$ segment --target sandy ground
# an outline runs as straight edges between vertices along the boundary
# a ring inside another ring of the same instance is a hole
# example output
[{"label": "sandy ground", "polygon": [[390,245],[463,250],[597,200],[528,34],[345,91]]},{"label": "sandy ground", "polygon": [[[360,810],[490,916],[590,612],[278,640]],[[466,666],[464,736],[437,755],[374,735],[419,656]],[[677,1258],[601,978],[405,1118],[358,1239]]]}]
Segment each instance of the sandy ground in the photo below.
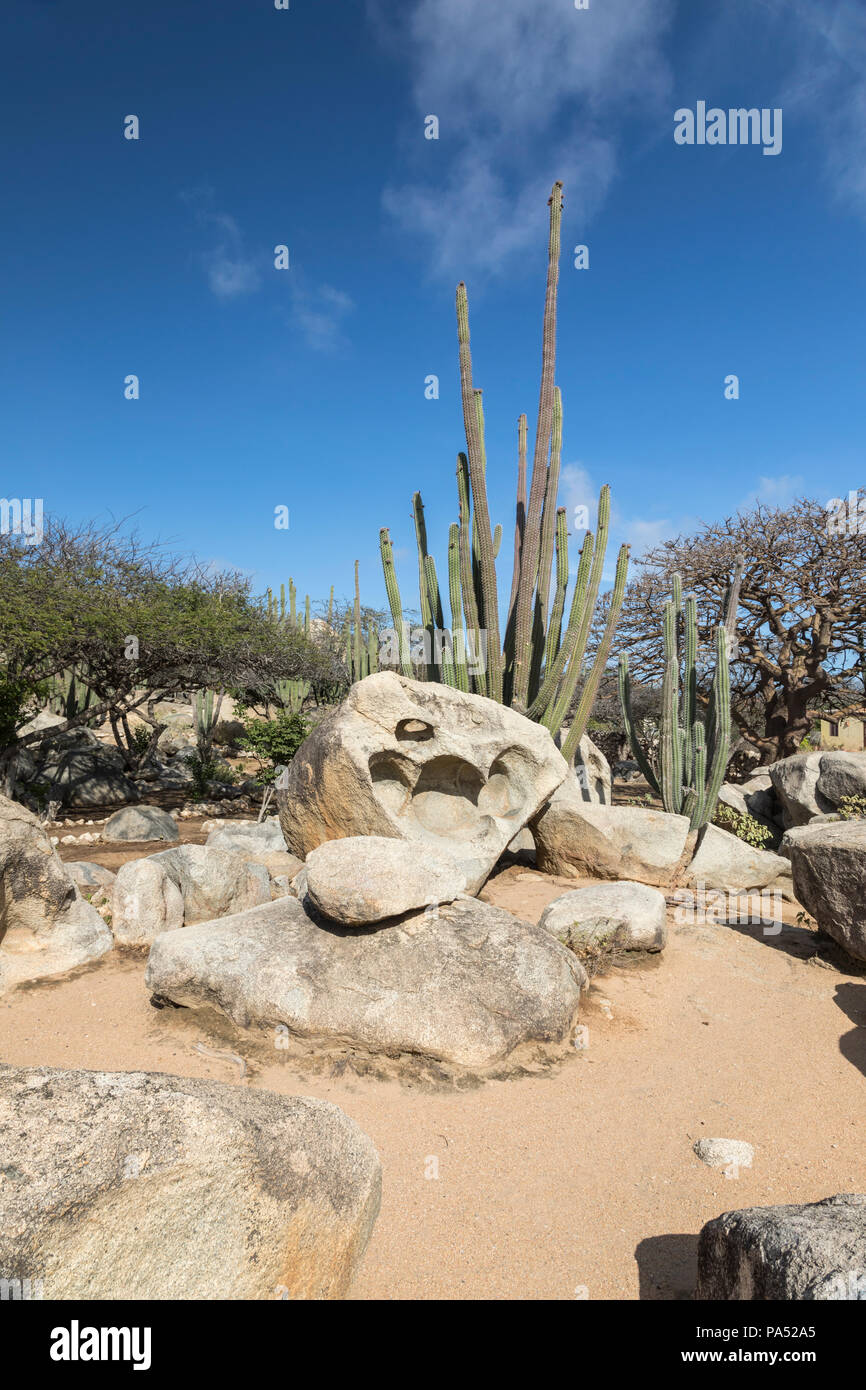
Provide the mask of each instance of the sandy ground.
[{"label": "sandy ground", "polygon": [[[351,1295],[354,1299],[686,1299],[694,1289],[697,1234],[704,1222],[730,1207],[815,1200],[833,1193],[866,1190],[866,978],[806,928],[790,924],[777,936],[764,936],[761,926],[678,924],[672,910],[670,942],[662,957],[596,977],[582,1012],[588,1044],[547,1075],[489,1082],[464,1090],[437,1090],[364,1076],[311,1071],[283,1054],[257,1051],[234,1029],[217,1039],[188,1011],[154,1010],[143,986],[144,958],[115,955],[80,973],[22,991],[0,1002],[0,1059],[15,1064],[162,1071],[327,1098],[345,1108],[373,1138],[383,1161],[384,1187],[381,1215]],[[568,884],[514,867],[490,882],[484,896],[532,921]],[[691,1146],[700,1136],[745,1139],[756,1147],[754,1167],[729,1178],[697,1161]],[[233,1062],[200,1054],[197,1043],[250,1055],[244,1079]],[[118,851],[84,846],[80,856],[105,861]],[[153,852],[153,846],[134,846],[123,854]]]}]

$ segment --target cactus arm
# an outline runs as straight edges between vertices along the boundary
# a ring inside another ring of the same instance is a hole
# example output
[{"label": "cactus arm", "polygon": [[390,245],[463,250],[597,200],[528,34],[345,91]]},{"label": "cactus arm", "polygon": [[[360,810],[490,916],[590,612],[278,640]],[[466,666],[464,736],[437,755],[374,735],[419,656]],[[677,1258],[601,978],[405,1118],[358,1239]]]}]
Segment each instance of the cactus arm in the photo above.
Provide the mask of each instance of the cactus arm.
[{"label": "cactus arm", "polygon": [[456,523],[452,523],[449,529],[448,563],[449,597],[451,613],[451,625],[454,656],[454,677],[456,688],[468,692],[469,688],[468,674],[466,667],[465,642],[461,609],[460,552],[460,528]]},{"label": "cactus arm", "polygon": [[679,665],[677,660],[676,605],[672,600],[665,605],[664,625],[665,667],[662,694],[662,716],[660,736],[660,780],[664,809],[671,814],[680,814],[683,799],[681,751],[679,716]]},{"label": "cactus arm", "polygon": [[622,544],[618,556],[613,591],[603,635],[596,652],[592,667],[583,688],[574,720],[562,748],[562,752],[567,762],[571,762],[575,755],[580,739],[584,734],[595,699],[600,681],[608,660],[614,632],[618,622],[623,600],[628,569],[629,547]]},{"label": "cactus arm", "polygon": [[515,615],[514,680],[514,698],[522,706],[527,706],[531,666],[532,600],[536,579],[540,542],[543,499],[547,483],[548,452],[553,422],[556,345],[556,307],[559,269],[562,205],[562,183],[556,182],[551,193],[547,283],[543,325],[542,370],[532,472]]},{"label": "cactus arm", "polygon": [[580,676],[587,642],[596,606],[603,568],[608,536],[610,512],[610,491],[608,485],[603,485],[599,496],[597,534],[586,596],[574,645],[573,655],[561,687],[548,709],[543,721],[554,735],[558,732],[568,710]]},{"label": "cactus arm", "polygon": [[550,728],[544,715],[554,699],[559,683],[569,661],[574,653],[586,600],[586,593],[594,550],[594,536],[587,531],[581,547],[579,563],[565,636],[551,669],[546,672],[542,688],[526,715],[532,719],[540,719]]},{"label": "cactus arm", "polygon": [[503,690],[502,679],[502,661],[495,566],[484,469],[483,413],[473,387],[467,298],[465,285],[462,281],[457,290],[457,310],[461,389],[473,510],[473,528],[477,543],[484,626],[487,632],[487,667],[486,678],[487,694],[501,703]]},{"label": "cactus arm", "polygon": [[[470,478],[466,455],[461,453],[458,457],[457,477],[460,521],[459,526],[459,537],[460,577],[466,625],[466,641],[472,643],[477,657],[481,627],[476,599],[473,571],[469,521]],[[477,692],[488,695],[487,672],[474,676]]]},{"label": "cactus arm", "polygon": [[506,642],[513,650],[514,636],[515,605],[520,576],[521,556],[525,529],[527,500],[526,489],[527,445],[527,418],[525,414],[520,414],[518,422],[518,477],[516,503],[513,570],[506,631]]},{"label": "cactus arm", "polygon": [[716,629],[716,666],[713,683],[712,700],[715,731],[703,809],[703,819],[705,824],[714,813],[719,793],[727,768],[731,738],[730,687],[728,654],[728,634],[723,624]]},{"label": "cactus arm", "polygon": [[560,648],[562,621],[568,581],[568,541],[566,509],[562,507],[557,510],[555,539],[556,561],[556,587],[546,639],[544,665],[545,672],[550,671]]},{"label": "cactus arm", "polygon": [[697,627],[695,594],[686,595],[684,614],[684,668],[683,691],[683,785],[688,788],[692,783],[696,752],[696,733],[700,723],[697,719]]},{"label": "cactus arm", "polygon": [[630,748],[647,783],[660,798],[661,793],[657,776],[648,759],[638,738],[631,705],[631,692],[627,653],[622,651],[619,660],[619,697],[626,734]]},{"label": "cactus arm", "polygon": [[393,555],[393,549],[388,529],[380,528],[380,550],[388,600],[397,639],[401,670],[404,675],[411,678],[412,668],[406,648],[402,606]]}]

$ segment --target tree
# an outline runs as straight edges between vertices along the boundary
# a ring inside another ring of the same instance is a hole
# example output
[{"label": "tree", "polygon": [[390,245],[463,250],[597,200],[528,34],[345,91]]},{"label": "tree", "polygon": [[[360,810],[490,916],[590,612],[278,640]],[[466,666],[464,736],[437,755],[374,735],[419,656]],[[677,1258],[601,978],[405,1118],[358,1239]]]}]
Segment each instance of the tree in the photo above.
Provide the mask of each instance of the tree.
[{"label": "tree", "polygon": [[[675,571],[682,573],[684,590],[696,593],[700,642],[708,651],[714,626],[720,621],[736,556],[742,554],[745,562],[737,613],[737,640],[731,655],[732,714],[741,736],[767,763],[796,753],[812,724],[810,712],[816,706],[830,710],[851,702],[853,689],[862,692],[866,651],[866,535],[840,529],[820,502],[803,497],[785,508],[758,507],[703,526],[696,535],[676,537],[653,549],[637,562],[642,570],[627,592],[618,632],[619,647],[626,650],[638,680],[659,684],[663,654],[659,616]],[[698,697],[706,703],[705,681]]]},{"label": "tree", "polygon": [[[117,527],[71,526],[49,518],[42,541],[35,546],[15,535],[0,536],[0,772],[8,789],[13,781],[17,751],[45,737],[42,731],[19,734],[22,725],[55,690],[54,682],[72,673],[90,692],[89,704],[69,716],[53,733],[107,719],[130,767],[140,766],[152,755],[164,726],[156,709],[161,700],[186,696],[200,687],[258,688],[305,675],[323,659],[302,631],[271,622],[263,602],[251,594],[249,581],[235,572],[215,572],[168,555],[158,543],[143,544]],[[146,747],[128,723],[133,711],[151,730]]]}]

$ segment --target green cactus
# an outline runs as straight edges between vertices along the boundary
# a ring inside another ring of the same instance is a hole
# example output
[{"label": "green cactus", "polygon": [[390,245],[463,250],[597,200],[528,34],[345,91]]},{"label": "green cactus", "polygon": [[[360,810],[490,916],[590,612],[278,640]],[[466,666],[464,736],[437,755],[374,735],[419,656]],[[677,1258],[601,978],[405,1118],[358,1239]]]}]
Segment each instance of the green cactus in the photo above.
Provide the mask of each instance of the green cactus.
[{"label": "green cactus", "polygon": [[624,722],[631,749],[647,782],[661,799],[666,812],[689,816],[691,831],[700,831],[713,817],[729,759],[731,736],[729,645],[734,637],[739,590],[742,573],[742,557],[738,557],[729,591],[724,620],[715,630],[715,665],[706,719],[698,717],[697,670],[698,648],[696,598],[689,593],[683,605],[681,576],[673,576],[673,598],[665,604],[663,623],[664,663],[658,766],[654,768],[638,739],[631,707],[628,655],[622,651],[619,660],[619,690]]}]

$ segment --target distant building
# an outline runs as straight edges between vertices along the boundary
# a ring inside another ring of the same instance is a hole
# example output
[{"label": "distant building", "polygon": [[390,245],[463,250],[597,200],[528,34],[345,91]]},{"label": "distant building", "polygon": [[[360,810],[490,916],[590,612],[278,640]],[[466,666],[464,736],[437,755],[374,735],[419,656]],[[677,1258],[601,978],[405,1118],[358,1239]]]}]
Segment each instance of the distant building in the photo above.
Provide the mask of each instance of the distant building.
[{"label": "distant building", "polygon": [[866,751],[866,708],[860,705],[854,705],[828,713],[816,709],[808,712],[815,724],[811,738],[822,750],[837,749],[847,751]]}]

